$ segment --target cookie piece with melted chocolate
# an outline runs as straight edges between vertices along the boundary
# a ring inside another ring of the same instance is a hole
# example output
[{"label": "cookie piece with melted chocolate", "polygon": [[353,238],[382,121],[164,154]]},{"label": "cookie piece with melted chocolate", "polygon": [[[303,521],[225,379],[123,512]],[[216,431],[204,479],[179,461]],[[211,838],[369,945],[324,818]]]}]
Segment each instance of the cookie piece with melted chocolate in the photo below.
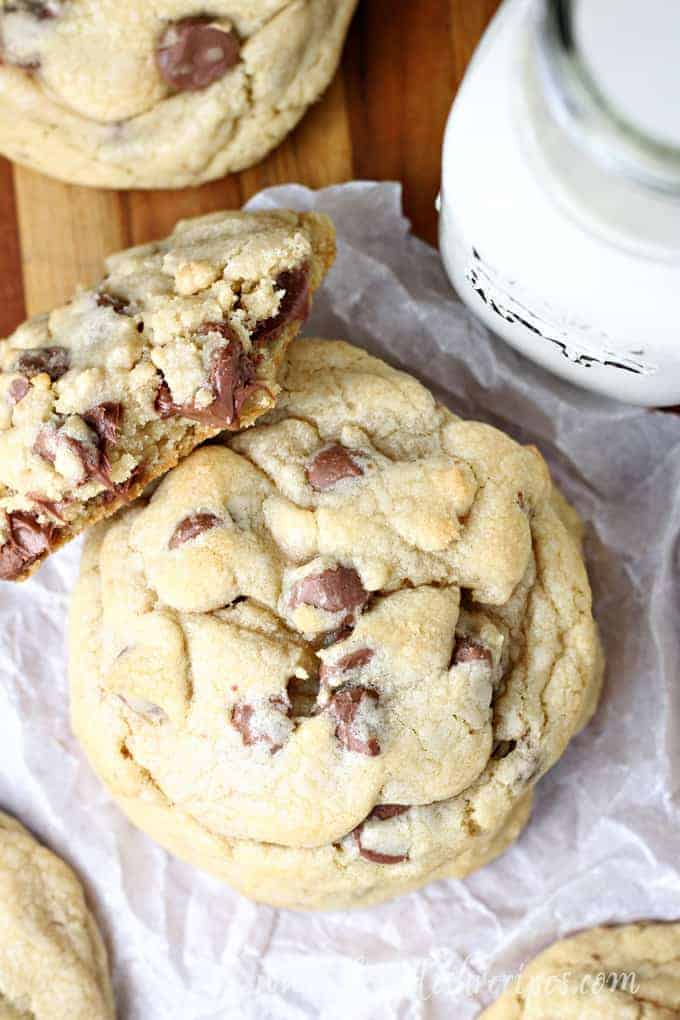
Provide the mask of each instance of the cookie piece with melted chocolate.
[{"label": "cookie piece with melted chocolate", "polygon": [[[261,213],[221,212],[179,223],[168,238],[109,257],[106,276],[94,289],[80,292],[65,306],[26,322],[0,344],[0,580],[24,579],[52,551],[99,518],[112,514],[204,441],[224,430],[243,429],[276,404],[280,366],[309,309],[310,298],[334,258],[334,232],[329,220],[321,215],[276,211]],[[17,512],[34,521],[49,539],[30,542],[30,551],[15,537]]]}]

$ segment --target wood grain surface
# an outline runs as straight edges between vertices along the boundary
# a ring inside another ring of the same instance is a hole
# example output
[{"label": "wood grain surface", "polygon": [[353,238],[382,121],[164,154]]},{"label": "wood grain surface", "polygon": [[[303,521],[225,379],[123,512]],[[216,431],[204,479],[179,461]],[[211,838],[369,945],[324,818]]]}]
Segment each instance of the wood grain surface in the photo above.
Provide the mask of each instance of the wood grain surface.
[{"label": "wood grain surface", "polygon": [[322,100],[310,110],[296,130],[260,165],[200,188],[175,191],[112,192],[66,185],[0,159],[0,336],[9,333],[25,316],[42,312],[68,299],[77,284],[93,283],[101,275],[103,257],[109,252],[167,234],[178,218],[224,208],[237,208],[262,187],[294,181],[316,188],[357,178],[402,180],[406,209],[418,234],[434,243],[436,234],[435,198],[439,185],[441,143],[446,115],[469,58],[499,0],[361,0],[345,48],[341,68]]}]

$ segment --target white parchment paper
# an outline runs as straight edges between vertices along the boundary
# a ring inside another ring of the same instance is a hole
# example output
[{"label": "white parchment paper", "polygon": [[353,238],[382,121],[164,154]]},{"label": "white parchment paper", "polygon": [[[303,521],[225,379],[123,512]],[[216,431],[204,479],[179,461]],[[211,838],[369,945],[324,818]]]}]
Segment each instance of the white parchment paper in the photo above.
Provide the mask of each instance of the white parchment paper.
[{"label": "white parchment paper", "polygon": [[587,524],[587,555],[608,661],[606,688],[597,717],[538,787],[533,820],[518,842],[502,858],[463,882],[441,882],[380,908],[347,914],[305,915],[254,906],[209,877],[167,855],[123,818],[87,765],[69,730],[64,633],[68,594],[76,575],[79,542],[59,552],[29,584],[0,586],[0,803],[79,870],[110,947],[120,1020],[294,1020],[319,1017],[325,1020],[469,1020],[500,991],[499,981],[556,938],[588,925],[645,918],[680,919],[680,688],[678,674],[680,655],[680,417],[617,405],[558,381],[489,335],[454,298],[434,250],[410,236],[396,184],[353,183],[314,193],[295,186],[270,189],[250,204],[324,210],[336,219],[339,259],[316,302],[308,333],[347,338],[415,373],[462,416],[482,418],[539,447]]}]

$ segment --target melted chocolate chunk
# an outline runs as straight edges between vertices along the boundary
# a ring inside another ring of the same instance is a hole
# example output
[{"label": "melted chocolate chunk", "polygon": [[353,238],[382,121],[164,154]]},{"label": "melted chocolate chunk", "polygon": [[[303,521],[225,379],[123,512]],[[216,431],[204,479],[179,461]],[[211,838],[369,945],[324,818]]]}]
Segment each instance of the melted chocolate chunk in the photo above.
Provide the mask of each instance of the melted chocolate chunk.
[{"label": "melted chocolate chunk", "polygon": [[469,637],[465,636],[458,636],[456,641],[451,665],[456,665],[478,661],[486,661],[488,665],[492,665],[492,655],[489,649],[485,647],[480,643]]},{"label": "melted chocolate chunk", "polygon": [[211,513],[204,512],[190,515],[183,519],[176,527],[168,543],[168,549],[175,549],[198,536],[208,530],[220,524],[220,518]]},{"label": "melted chocolate chunk", "polygon": [[45,511],[53,516],[62,523],[65,523],[63,512],[65,508],[69,506],[72,501],[69,499],[65,499],[58,501],[49,500],[36,493],[28,492],[27,495],[41,510]]},{"label": "melted chocolate chunk", "polygon": [[329,702],[328,709],[336,721],[335,736],[344,748],[351,751],[369,756],[375,756],[380,754],[380,746],[376,736],[368,736],[365,740],[358,733],[361,713],[366,709],[377,706],[379,697],[377,692],[368,688],[356,686],[343,688],[335,693]]},{"label": "melted chocolate chunk", "polygon": [[162,419],[168,418],[181,412],[181,406],[174,403],[169,387],[165,380],[162,380],[159,386],[154,403],[154,407],[156,411]]},{"label": "melted chocolate chunk", "polygon": [[[209,382],[214,394],[214,401],[205,408],[197,408],[192,404],[179,405],[174,402],[170,389],[164,379],[160,385],[155,400],[155,408],[162,419],[177,415],[191,419],[207,426],[217,428],[238,427],[241,410],[249,396],[262,386],[256,379],[256,365],[236,340],[230,340],[226,347],[218,348],[213,355]],[[223,332],[222,323],[205,325],[200,332],[213,331]]]},{"label": "melted chocolate chunk", "polygon": [[0,548],[0,579],[13,580],[18,577],[45,552],[49,551],[57,532],[53,525],[40,523],[36,515],[21,510],[7,514],[9,538]]},{"label": "melted chocolate chunk", "polygon": [[55,464],[58,447],[62,445],[68,448],[79,460],[82,466],[84,477],[82,484],[92,479],[97,480],[111,490],[114,486],[110,478],[110,463],[102,444],[98,439],[96,444],[86,443],[67,434],[62,430],[48,426],[39,431],[33,446],[33,452],[51,464]]},{"label": "melted chocolate chunk", "polygon": [[[281,749],[283,745],[277,742],[274,736],[253,725],[253,720],[256,710],[254,706],[244,702],[240,702],[233,707],[231,715],[231,723],[240,734],[244,745],[249,746],[259,743],[263,743],[269,746],[270,753],[274,754]],[[273,709],[285,716],[290,715],[290,706],[281,696],[273,696],[268,700]]]},{"label": "melted chocolate chunk", "polygon": [[309,278],[309,268],[306,264],[281,272],[275,280],[276,289],[285,291],[280,301],[278,311],[276,315],[257,324],[251,335],[251,342],[257,346],[263,346],[276,340],[285,326],[290,322],[306,319],[309,313],[310,301]]},{"label": "melted chocolate chunk", "polygon": [[332,488],[340,481],[345,478],[362,476],[364,472],[360,465],[352,457],[350,451],[340,444],[334,444],[319,452],[314,458],[307,469],[307,475],[310,485],[314,490],[323,492]]},{"label": "melted chocolate chunk", "polygon": [[290,605],[294,608],[302,604],[308,605],[332,613],[343,611],[352,612],[365,605],[370,596],[363,586],[356,570],[342,566],[330,568],[318,574],[310,574],[298,581],[293,589]]},{"label": "melted chocolate chunk", "polygon": [[123,415],[123,404],[118,402],[104,402],[93,407],[82,415],[83,419],[94,430],[102,446],[116,446],[118,439],[118,434]]},{"label": "melted chocolate chunk", "polygon": [[130,475],[125,481],[115,484],[110,488],[100,494],[98,498],[105,504],[109,504],[115,500],[125,503],[129,501],[132,489],[143,479],[144,473],[144,464],[137,464]]},{"label": "melted chocolate chunk", "polygon": [[24,350],[15,360],[13,370],[30,378],[45,372],[53,382],[62,377],[69,370],[70,358],[68,350],[62,347],[44,347]]},{"label": "melted chocolate chunk", "polygon": [[27,379],[23,377],[21,377],[12,381],[9,388],[9,400],[12,405],[15,405],[23,399],[29,391],[30,385]]},{"label": "melted chocolate chunk", "polygon": [[156,50],[156,61],[161,76],[171,88],[182,91],[190,91],[203,89],[220,79],[240,61],[240,41],[233,31],[226,31],[214,25],[209,17],[191,17],[169,24],[160,38]]}]

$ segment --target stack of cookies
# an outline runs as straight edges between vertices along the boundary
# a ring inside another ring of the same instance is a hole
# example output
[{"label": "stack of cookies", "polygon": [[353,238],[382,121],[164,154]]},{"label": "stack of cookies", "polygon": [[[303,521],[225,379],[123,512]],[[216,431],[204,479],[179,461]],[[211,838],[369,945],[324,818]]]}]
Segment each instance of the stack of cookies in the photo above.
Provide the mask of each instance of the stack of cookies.
[{"label": "stack of cookies", "polygon": [[[221,212],[179,223],[168,238],[110,256],[105,277],[62,307],[24,323],[0,345],[0,579],[23,582],[59,547],[86,530],[85,547],[69,623],[72,726],[97,774],[127,817],[169,851],[223,879],[254,900],[304,910],[372,905],[444,877],[460,878],[491,861],[515,840],[530,817],[534,787],[592,715],[599,696],[602,666],[577,516],[555,489],[540,453],[481,423],[460,420],[415,379],[342,340],[296,338],[335,253],[334,229],[327,217],[281,210],[264,213]],[[355,0],[212,0],[209,13],[192,1],[0,0],[0,152],[71,182],[113,187],[179,187],[252,165],[282,139],[333,75]],[[0,1015],[11,1020],[112,1020],[114,1008],[105,949],[76,875],[14,820],[0,813]],[[583,934],[545,953],[488,1013],[488,1017],[667,1017],[680,1010],[677,966],[680,925],[641,925]],[[583,982],[598,964],[642,980],[607,986],[603,1012],[584,1013]],[[557,1002],[549,980],[574,975]]]},{"label": "stack of cookies", "polygon": [[24,579],[56,548],[90,525],[71,617],[72,724],[94,767],[125,812],[160,843],[257,899],[298,909],[370,905],[443,876],[462,877],[494,857],[516,837],[530,815],[532,788],[594,711],[600,684],[600,654],[575,514],[554,489],[542,457],[487,425],[459,420],[414,379],[345,342],[294,338],[334,254],[333,225],[322,215],[219,213],[180,223],[168,239],[110,257],[106,278],[63,308],[22,325],[2,346],[0,460],[0,571],[6,580]]}]

